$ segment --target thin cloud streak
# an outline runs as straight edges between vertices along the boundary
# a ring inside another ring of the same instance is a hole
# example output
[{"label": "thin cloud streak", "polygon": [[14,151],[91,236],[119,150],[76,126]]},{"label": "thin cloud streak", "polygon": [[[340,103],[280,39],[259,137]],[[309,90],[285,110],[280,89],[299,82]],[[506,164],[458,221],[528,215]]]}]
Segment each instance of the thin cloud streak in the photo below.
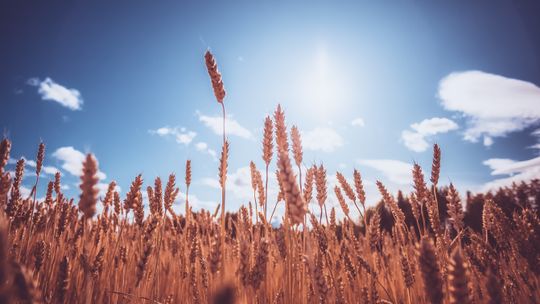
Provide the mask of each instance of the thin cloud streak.
[{"label": "thin cloud streak", "polygon": [[[228,115],[225,122],[226,124],[226,131],[227,135],[232,135],[240,137],[246,139],[253,139],[253,136],[250,130],[249,130],[243,126],[237,121],[229,116]],[[197,111],[196,113],[200,121],[207,127],[216,135],[222,135],[223,131],[223,120],[222,116],[211,116],[205,115]]]}]

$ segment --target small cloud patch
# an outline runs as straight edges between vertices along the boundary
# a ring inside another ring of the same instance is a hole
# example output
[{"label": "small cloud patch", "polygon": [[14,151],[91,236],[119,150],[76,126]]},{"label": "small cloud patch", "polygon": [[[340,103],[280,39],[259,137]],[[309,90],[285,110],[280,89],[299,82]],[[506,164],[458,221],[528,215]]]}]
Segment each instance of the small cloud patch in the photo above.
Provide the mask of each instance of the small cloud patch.
[{"label": "small cloud patch", "polygon": [[43,80],[39,80],[38,78],[30,78],[27,82],[28,85],[33,86],[38,88],[38,92],[41,96],[42,100],[50,100],[58,103],[63,106],[68,108],[71,110],[82,110],[83,100],[81,94],[77,89],[69,89],[64,86],[57,83],[48,77]]},{"label": "small cloud patch", "polygon": [[[75,149],[72,146],[62,147],[57,150],[51,155],[62,163],[61,167],[66,171],[72,175],[78,177],[82,175],[83,163],[85,159],[85,154],[80,151]],[[97,176],[100,180],[106,179],[106,174],[101,171],[98,171]]]},{"label": "small cloud patch", "polygon": [[402,131],[401,138],[406,147],[410,150],[417,152],[422,152],[426,150],[430,145],[427,140],[430,137],[440,133],[446,133],[450,131],[458,129],[458,125],[453,121],[447,118],[433,117],[435,118],[425,119],[418,123],[414,123],[410,125],[412,130],[406,130]]},{"label": "small cloud patch", "polygon": [[302,133],[302,141],[303,145],[306,150],[329,152],[333,152],[339,147],[343,146],[344,142],[343,138],[334,130],[330,128],[326,127],[318,127],[310,131]]},{"label": "small cloud patch", "polygon": [[203,142],[197,142],[195,145],[197,151],[205,153],[210,155],[213,159],[213,160],[217,161],[217,155],[215,150],[209,148],[207,143]]},{"label": "small cloud patch", "polygon": [[174,138],[177,143],[185,145],[189,145],[193,140],[196,137],[197,133],[193,131],[190,131],[183,127],[180,128],[176,127],[172,128],[167,126],[156,129],[147,131],[151,134],[156,135],[163,137],[170,137]]},{"label": "small cloud patch", "polygon": [[[253,137],[251,131],[241,125],[239,122],[228,116],[225,121],[226,125],[225,127],[227,135],[232,135],[247,139],[252,139]],[[201,113],[197,112],[197,116],[199,117],[199,121],[203,123],[207,127],[211,129],[214,133],[218,135],[222,135],[223,131],[223,120],[222,116],[208,116]]]},{"label": "small cloud patch", "polygon": [[351,124],[352,126],[363,127],[365,126],[365,123],[363,119],[359,117],[360,118],[356,118],[351,121]]},{"label": "small cloud patch", "polygon": [[397,160],[389,159],[361,159],[356,161],[358,164],[370,167],[378,171],[384,175],[388,180],[394,183],[402,185],[409,185],[412,180],[412,172],[413,166],[409,163]]},{"label": "small cloud patch", "polygon": [[483,185],[483,191],[495,190],[501,187],[511,186],[514,183],[525,182],[536,179],[540,176],[540,156],[532,159],[522,161],[518,161],[510,159],[494,158],[486,160],[482,163],[491,169],[491,176],[507,176],[493,180]]}]

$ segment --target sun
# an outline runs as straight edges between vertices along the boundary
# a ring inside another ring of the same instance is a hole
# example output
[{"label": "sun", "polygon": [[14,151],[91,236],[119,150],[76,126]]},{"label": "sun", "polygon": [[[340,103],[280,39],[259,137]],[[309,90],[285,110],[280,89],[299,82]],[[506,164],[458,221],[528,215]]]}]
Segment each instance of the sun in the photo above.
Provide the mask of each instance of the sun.
[{"label": "sun", "polygon": [[306,67],[302,70],[300,90],[301,88],[301,97],[303,105],[313,114],[323,118],[330,118],[334,116],[338,110],[347,108],[344,106],[349,97],[347,83],[346,71],[342,69],[338,58],[332,57],[327,48],[323,46],[319,46],[311,58],[304,63]]}]

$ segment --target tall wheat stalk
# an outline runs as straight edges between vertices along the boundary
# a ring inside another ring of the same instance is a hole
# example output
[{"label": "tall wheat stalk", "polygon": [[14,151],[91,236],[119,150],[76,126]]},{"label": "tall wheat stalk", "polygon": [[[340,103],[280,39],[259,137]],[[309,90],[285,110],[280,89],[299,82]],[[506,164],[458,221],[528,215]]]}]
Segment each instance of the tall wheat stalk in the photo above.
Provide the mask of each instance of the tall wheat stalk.
[{"label": "tall wheat stalk", "polygon": [[226,184],[226,167],[228,152],[228,143],[226,140],[225,121],[226,123],[226,113],[224,103],[224,99],[226,95],[221,75],[218,69],[216,61],[212,53],[208,49],[205,55],[206,66],[210,77],[216,100],[220,104],[222,109],[223,135],[222,153],[220,163],[220,181],[222,192],[221,216],[222,236],[225,232],[225,214]]}]

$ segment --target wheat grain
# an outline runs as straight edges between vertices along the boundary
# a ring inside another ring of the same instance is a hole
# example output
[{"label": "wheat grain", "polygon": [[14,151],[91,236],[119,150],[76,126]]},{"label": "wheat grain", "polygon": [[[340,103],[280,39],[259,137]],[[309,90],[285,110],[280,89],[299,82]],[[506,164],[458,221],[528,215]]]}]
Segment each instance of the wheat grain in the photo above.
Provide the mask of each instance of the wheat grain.
[{"label": "wheat grain", "polygon": [[80,186],[81,192],[79,203],[79,209],[83,214],[86,219],[90,219],[95,215],[96,211],[96,207],[98,190],[96,186],[99,180],[97,176],[98,169],[98,165],[96,160],[92,154],[87,154],[86,158],[83,164],[83,173],[81,176],[81,182]]},{"label": "wheat grain", "polygon": [[300,168],[303,158],[303,153],[302,148],[301,137],[300,132],[296,126],[291,127],[291,137],[293,152],[294,158],[296,165]]},{"label": "wheat grain", "polygon": [[433,158],[431,175],[431,179],[430,180],[435,187],[438,183],[440,172],[441,152],[440,148],[436,143],[433,148]]},{"label": "wheat grain", "polygon": [[283,192],[284,194],[288,212],[292,224],[302,224],[306,210],[306,205],[297,183],[292,168],[288,154],[285,150],[281,150],[278,162],[279,174]]},{"label": "wheat grain", "polygon": [[213,55],[209,50],[205,54],[205,60],[207,69],[209,74],[216,99],[219,103],[223,103],[226,94],[222,80],[221,73],[218,71],[217,64]]}]

